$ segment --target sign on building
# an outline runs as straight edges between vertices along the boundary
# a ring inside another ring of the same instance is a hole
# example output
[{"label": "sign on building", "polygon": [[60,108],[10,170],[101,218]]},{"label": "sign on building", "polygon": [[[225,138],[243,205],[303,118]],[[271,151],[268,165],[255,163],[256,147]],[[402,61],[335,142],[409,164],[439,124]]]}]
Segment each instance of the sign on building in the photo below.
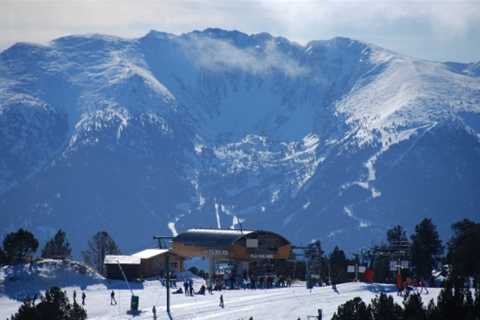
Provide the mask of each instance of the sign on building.
[{"label": "sign on building", "polygon": [[399,266],[396,261],[390,261],[390,271],[397,271]]},{"label": "sign on building", "polygon": [[274,255],[272,254],[250,254],[250,257],[256,259],[273,259],[274,257]]},{"label": "sign on building", "polygon": [[246,242],[247,249],[248,248],[258,248],[258,239],[248,239],[247,237]]},{"label": "sign on building", "polygon": [[208,249],[207,252],[207,256],[228,256],[228,254],[229,254],[227,250],[213,249]]}]

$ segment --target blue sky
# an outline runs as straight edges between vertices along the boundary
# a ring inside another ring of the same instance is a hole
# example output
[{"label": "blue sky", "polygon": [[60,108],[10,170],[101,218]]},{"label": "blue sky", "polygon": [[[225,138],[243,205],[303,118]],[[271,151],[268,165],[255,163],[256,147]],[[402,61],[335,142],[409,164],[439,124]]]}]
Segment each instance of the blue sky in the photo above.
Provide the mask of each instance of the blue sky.
[{"label": "blue sky", "polygon": [[327,39],[337,36],[345,36],[368,42],[415,57],[432,60],[470,62],[480,60],[480,0],[438,0],[434,1],[418,0],[348,0],[256,0],[203,0],[46,0],[1,0],[0,5],[0,50],[20,41],[45,43],[55,38],[69,34],[100,33],[129,37],[139,37],[153,29],[177,34],[210,27],[239,30],[248,33],[268,32],[274,35],[280,35],[303,44],[310,40]]}]

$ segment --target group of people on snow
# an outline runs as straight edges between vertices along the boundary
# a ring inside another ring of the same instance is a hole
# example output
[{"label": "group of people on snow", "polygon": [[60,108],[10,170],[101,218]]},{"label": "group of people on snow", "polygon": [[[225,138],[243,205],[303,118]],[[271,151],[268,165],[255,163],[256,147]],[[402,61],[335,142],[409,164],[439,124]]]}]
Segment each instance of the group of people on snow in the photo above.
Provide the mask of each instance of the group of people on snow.
[{"label": "group of people on snow", "polygon": [[412,291],[421,294],[424,292],[427,294],[429,293],[428,289],[424,280],[421,279],[417,281],[409,277],[403,278],[400,272],[398,272],[396,277],[397,295],[400,296],[408,297]]}]

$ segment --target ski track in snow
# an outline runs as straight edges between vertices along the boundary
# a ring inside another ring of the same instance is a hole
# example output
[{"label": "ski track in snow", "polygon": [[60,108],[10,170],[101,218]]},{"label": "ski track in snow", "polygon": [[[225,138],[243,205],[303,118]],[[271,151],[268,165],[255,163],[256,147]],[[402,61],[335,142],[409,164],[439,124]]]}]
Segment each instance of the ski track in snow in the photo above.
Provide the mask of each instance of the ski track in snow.
[{"label": "ski track in snow", "polygon": [[[196,319],[217,319],[230,320],[247,319],[252,316],[256,319],[271,320],[305,318],[309,315],[316,315],[318,308],[323,310],[324,319],[330,319],[339,305],[358,296],[368,303],[381,290],[389,291],[397,303],[401,304],[402,298],[397,296],[393,285],[387,285],[356,283],[347,283],[338,285],[338,294],[329,287],[315,287],[312,291],[305,289],[303,283],[298,283],[290,288],[263,289],[251,290],[225,290],[211,295],[188,297],[182,295],[171,295],[171,310],[173,319],[179,320]],[[114,319],[152,319],[152,306],[155,305],[157,309],[158,319],[167,319],[165,304],[165,288],[157,281],[145,281],[143,290],[134,289],[134,294],[139,296],[141,313],[135,317],[126,313],[129,307],[130,297],[130,292],[121,281],[111,281],[112,286],[120,289],[115,289],[118,305],[110,306],[109,301],[110,290],[103,284],[88,286],[85,291],[87,296],[86,307],[89,319],[101,320]],[[0,318],[7,318],[19,308],[20,302],[8,298],[0,293]],[[440,289],[430,289],[430,293],[422,296],[425,305],[438,295]],[[74,288],[78,293],[82,291],[80,287],[66,287],[67,295],[71,298]],[[218,303],[220,293],[224,296],[225,305],[224,309],[219,308]],[[197,290],[203,280],[195,280],[195,286]]]}]

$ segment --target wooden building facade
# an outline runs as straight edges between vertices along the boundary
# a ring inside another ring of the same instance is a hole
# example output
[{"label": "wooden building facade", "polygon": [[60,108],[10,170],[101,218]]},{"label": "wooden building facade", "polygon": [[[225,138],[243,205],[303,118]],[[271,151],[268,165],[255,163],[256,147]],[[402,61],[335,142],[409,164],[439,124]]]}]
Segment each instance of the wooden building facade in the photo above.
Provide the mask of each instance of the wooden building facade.
[{"label": "wooden building facade", "polygon": [[125,255],[106,255],[104,260],[105,272],[105,277],[109,279],[118,280],[123,280],[124,278],[122,274],[122,270],[125,276],[129,281],[134,280],[141,278],[140,266],[141,264],[141,259],[136,257]]},{"label": "wooden building facade", "polygon": [[165,276],[166,258],[167,254],[170,258],[170,271],[174,273],[184,271],[184,258],[174,253],[167,249],[146,249],[131,255],[107,255],[104,260],[105,270],[105,276],[109,279],[115,279],[119,280],[123,279],[122,270],[129,281],[152,277],[161,277]]},{"label": "wooden building facade", "polygon": [[[278,268],[282,261],[286,262],[290,257],[292,252],[292,246],[289,241],[280,235],[269,231],[259,230],[255,231],[223,229],[190,229],[172,238],[172,251],[185,258],[204,257],[208,259],[209,284],[228,281],[232,286],[246,278],[255,279],[268,277],[272,279],[282,273]],[[224,279],[219,281],[219,277]]]},{"label": "wooden building facade", "polygon": [[165,269],[166,265],[166,256],[169,255],[170,271],[175,273],[184,271],[184,258],[176,254],[171,252],[167,249],[147,249],[131,255],[134,257],[140,258],[140,271],[143,278],[159,276],[164,276]]},{"label": "wooden building facade", "polygon": [[292,249],[290,242],[280,235],[269,231],[258,230],[258,231],[239,230],[223,229],[190,229],[173,238],[172,245],[172,251],[177,254],[184,257],[213,257],[217,259],[224,259],[240,261],[249,261],[261,259],[289,259]]}]

